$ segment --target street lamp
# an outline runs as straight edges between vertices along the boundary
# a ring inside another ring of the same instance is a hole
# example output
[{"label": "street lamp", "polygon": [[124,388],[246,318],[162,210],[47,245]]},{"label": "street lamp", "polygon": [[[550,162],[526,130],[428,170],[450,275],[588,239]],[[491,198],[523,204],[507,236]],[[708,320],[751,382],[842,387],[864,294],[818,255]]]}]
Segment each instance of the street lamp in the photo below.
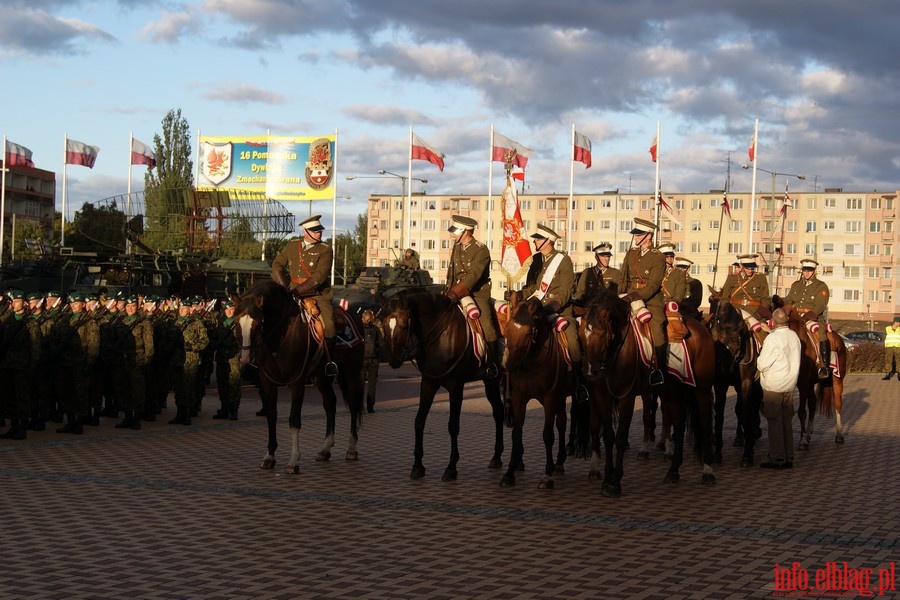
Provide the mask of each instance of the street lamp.
[{"label": "street lamp", "polygon": [[[756,166],[756,171],[762,171],[771,175],[771,193],[773,214],[771,219],[772,223],[772,231],[770,239],[770,250],[769,263],[771,266],[771,272],[774,276],[775,259],[774,256],[775,244],[774,246],[775,232],[775,227],[774,204],[776,189],[776,179],[779,175],[796,178],[802,181],[807,179],[805,175],[772,171],[762,168]],[[781,249],[783,254],[784,226],[782,226],[781,239]],[[741,164],[742,169],[751,169],[753,165],[745,164]],[[770,291],[777,293],[777,289],[772,289],[771,275],[770,277]],[[751,241],[752,239],[752,230],[753,222],[748,224],[751,229]],[[778,265],[779,273],[779,280],[781,272],[780,260]],[[752,253],[752,248],[748,248],[747,251]],[[777,278],[775,281],[777,288]]]},{"label": "street lamp", "polygon": [[396,178],[401,180],[401,199],[401,220],[405,225],[405,229],[401,231],[401,247],[406,248],[406,240],[410,238],[409,229],[409,220],[406,215],[407,181],[417,181],[427,185],[428,180],[426,179],[402,175],[382,169],[380,169],[377,176],[347,176],[346,178],[349,182],[355,179],[372,178]]}]

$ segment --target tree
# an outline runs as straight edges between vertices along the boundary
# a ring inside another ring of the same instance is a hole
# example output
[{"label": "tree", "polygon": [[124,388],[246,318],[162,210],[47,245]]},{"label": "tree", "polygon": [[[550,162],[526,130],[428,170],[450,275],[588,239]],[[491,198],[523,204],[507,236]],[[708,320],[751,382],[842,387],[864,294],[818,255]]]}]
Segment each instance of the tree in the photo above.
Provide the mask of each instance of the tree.
[{"label": "tree", "polygon": [[336,276],[341,278],[346,270],[348,282],[342,282],[348,284],[355,281],[356,275],[365,264],[366,242],[367,214],[359,214],[356,228],[351,232],[338,234],[334,244]]},{"label": "tree", "polygon": [[117,208],[116,201],[106,206],[99,206],[89,203],[84,203],[80,211],[76,212],[72,225],[75,233],[67,235],[67,244],[80,251],[92,251],[109,253],[123,251],[125,247],[124,227],[126,218],[125,213]]},{"label": "tree", "polygon": [[186,239],[188,206],[186,202],[186,195],[193,188],[193,167],[189,125],[179,109],[169,110],[162,122],[162,135],[154,134],[153,144],[157,159],[156,166],[148,170],[145,176],[145,206],[147,222],[144,243],[154,249],[168,250],[186,247]]}]

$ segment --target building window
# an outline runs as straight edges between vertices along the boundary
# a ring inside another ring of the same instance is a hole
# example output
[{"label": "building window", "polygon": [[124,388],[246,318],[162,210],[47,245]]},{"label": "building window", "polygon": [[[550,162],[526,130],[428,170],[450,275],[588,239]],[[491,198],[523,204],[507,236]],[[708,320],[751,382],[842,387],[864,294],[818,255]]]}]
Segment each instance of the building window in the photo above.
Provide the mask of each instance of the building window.
[{"label": "building window", "polygon": [[635,206],[634,199],[620,199],[619,204],[621,210],[633,211]]},{"label": "building window", "polygon": [[547,202],[545,199],[541,199],[539,200],[538,201],[538,210],[546,210],[547,206]]},{"label": "building window", "polygon": [[714,242],[710,242],[708,245],[708,251],[712,251],[713,252],[717,250],[718,248],[718,243]]},{"label": "building window", "polygon": [[868,247],[868,255],[871,256],[878,256],[880,252],[880,245],[878,244],[870,244]]},{"label": "building window", "polygon": [[870,199],[870,208],[874,210],[876,210],[880,209],[881,205],[881,198],[877,197],[874,197]]},{"label": "building window", "polygon": [[737,254],[742,253],[742,243],[728,243],[728,250],[729,254]]},{"label": "building window", "polygon": [[602,230],[610,230],[611,226],[611,221],[609,220],[603,220],[599,221],[599,229]]},{"label": "building window", "polygon": [[698,220],[695,220],[691,221],[691,231],[701,231],[701,222]]},{"label": "building window", "polygon": [[603,198],[600,202],[601,204],[601,209],[612,209],[612,200],[607,198]]},{"label": "building window", "polygon": [[380,209],[383,210],[388,210],[389,206],[389,202],[386,200],[382,200],[380,203]]},{"label": "building window", "polygon": [[860,279],[860,272],[861,268],[858,266],[844,266],[844,278],[851,279]]},{"label": "building window", "polygon": [[632,245],[630,241],[618,241],[618,253],[624,255],[629,250]]},{"label": "building window", "polygon": [[450,248],[450,240],[446,239],[442,239],[441,242],[441,248],[442,250],[446,250]]},{"label": "building window", "polygon": [[712,274],[716,272],[716,265],[715,265],[709,264],[711,265],[707,265],[707,272],[710,274]]},{"label": "building window", "polygon": [[863,207],[863,199],[859,197],[854,198],[847,198],[847,210],[861,210]]},{"label": "building window", "polygon": [[401,221],[399,220],[395,220],[393,223],[393,227],[395,231],[399,231],[401,228]]},{"label": "building window", "polygon": [[786,244],[786,253],[790,255],[795,255],[796,253],[796,244],[794,243],[790,243]]},{"label": "building window", "polygon": [[743,198],[730,198],[729,201],[732,211],[739,210],[743,210],[744,202]]},{"label": "building window", "polygon": [[630,218],[619,222],[619,230],[625,232],[630,232],[633,228],[633,222]]},{"label": "building window", "polygon": [[702,200],[698,198],[693,198],[691,201],[691,210],[700,210],[702,207]]},{"label": "building window", "polygon": [[830,220],[827,220],[823,222],[823,231],[831,231],[835,230],[835,222]]},{"label": "building window", "polygon": [[[585,200],[585,210],[590,211],[594,210],[595,208],[595,201],[592,199],[589,199]],[[574,205],[573,208],[574,210]]]},{"label": "building window", "polygon": [[814,243],[806,243],[804,249],[805,247],[804,252],[806,256],[811,256],[815,255],[816,248]]},{"label": "building window", "polygon": [[847,302],[856,302],[860,300],[860,291],[856,289],[848,289],[850,290],[845,289],[843,292],[843,300]]},{"label": "building window", "polygon": [[682,211],[684,208],[684,200],[682,199],[676,199],[674,202],[674,209],[677,211]]},{"label": "building window", "polygon": [[401,200],[399,201],[395,201],[394,206],[394,210],[401,211],[403,210],[403,201]]},{"label": "building window", "polygon": [[860,253],[860,244],[845,244],[845,256],[858,256]]},{"label": "building window", "polygon": [[424,248],[427,250],[435,250],[436,246],[436,240],[432,239],[426,239],[424,242]]},{"label": "building window", "polygon": [[479,207],[479,201],[477,200],[472,200],[471,203],[472,209],[473,211],[477,211],[480,210]]},{"label": "building window", "polygon": [[428,210],[436,210],[436,200],[426,200],[425,203],[425,209]]},{"label": "building window", "polygon": [[806,224],[806,231],[807,233],[816,231],[816,222],[814,221],[807,221]]},{"label": "building window", "polygon": [[[807,210],[815,210],[817,202],[816,203],[816,198],[812,197],[808,197],[806,202],[806,206]],[[827,204],[827,200],[826,198],[826,202]]]},{"label": "building window", "polygon": [[450,200],[443,200],[442,203],[442,210],[450,210],[451,206],[451,204]]},{"label": "building window", "polygon": [[797,222],[795,221],[788,221],[787,224],[787,231],[790,232],[796,232],[797,230]]},{"label": "building window", "polygon": [[701,244],[698,242],[691,242],[691,253],[695,254],[700,252]]},{"label": "building window", "polygon": [[823,243],[822,250],[823,254],[829,254],[833,253],[834,250],[833,243]]},{"label": "building window", "polygon": [[519,204],[520,204],[520,210],[525,211],[531,210],[531,205],[532,201],[530,200],[521,200]]},{"label": "building window", "polygon": [[388,221],[386,220],[381,220],[379,225],[380,229],[386,230],[388,227]]},{"label": "building window", "polygon": [[646,211],[650,210],[651,206],[651,200],[649,199],[642,199],[641,202],[641,209],[642,211]]},{"label": "building window", "polygon": [[869,222],[869,232],[872,233],[879,233],[881,230],[881,223],[878,221],[873,221]]},{"label": "building window", "polygon": [[436,228],[436,220],[427,219],[423,221],[423,230],[428,231],[434,231]]},{"label": "building window", "polygon": [[861,232],[862,228],[862,223],[859,221],[847,221],[845,225],[845,231],[848,233],[857,233]]},{"label": "building window", "polygon": [[718,230],[719,226],[719,221],[717,220],[710,220],[708,226],[710,230]]},{"label": "building window", "polygon": [[592,241],[585,241],[584,244],[584,251],[586,252],[590,252],[592,251],[594,246]]},{"label": "building window", "polygon": [[387,249],[388,247],[388,240],[383,239],[381,240],[380,241],[380,248],[383,249]]},{"label": "building window", "polygon": [[734,232],[738,232],[742,231],[742,221],[738,220],[734,220],[729,223],[729,227],[728,230]]},{"label": "building window", "polygon": [[[824,198],[823,203],[824,208],[836,208],[836,198],[832,197],[828,197]],[[808,205],[807,208],[811,208]]]}]

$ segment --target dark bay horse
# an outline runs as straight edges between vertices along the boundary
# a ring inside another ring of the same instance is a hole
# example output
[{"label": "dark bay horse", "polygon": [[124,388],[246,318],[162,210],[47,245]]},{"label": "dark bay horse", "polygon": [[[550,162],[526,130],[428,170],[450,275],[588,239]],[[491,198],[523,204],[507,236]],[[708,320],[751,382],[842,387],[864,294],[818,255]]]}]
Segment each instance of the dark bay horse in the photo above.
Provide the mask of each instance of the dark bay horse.
[{"label": "dark bay horse", "polygon": [[[566,407],[566,398],[571,392],[571,374],[555,329],[548,321],[540,301],[533,299],[518,302],[519,294],[512,294],[510,305],[510,318],[506,325],[507,365],[510,398],[507,413],[507,424],[512,426],[512,450],[507,472],[501,479],[501,485],[505,487],[515,485],[515,471],[522,465],[524,450],[522,435],[527,403],[533,398],[539,401],[544,409],[543,438],[546,456],[545,471],[539,483],[540,489],[554,489],[554,474],[563,475],[566,457],[565,438],[567,420]],[[553,455],[554,437],[554,425],[559,437],[559,447],[555,462]]]},{"label": "dark bay horse", "polygon": [[[412,359],[421,374],[419,406],[415,421],[415,439],[414,462],[410,475],[411,479],[419,479],[425,476],[423,441],[425,424],[436,394],[441,386],[449,392],[450,410],[448,429],[451,440],[450,460],[442,476],[443,481],[452,481],[458,477],[457,464],[459,459],[458,442],[464,383],[484,378],[485,370],[473,353],[473,340],[465,317],[455,304],[441,294],[425,292],[401,292],[391,299],[383,323],[385,347],[391,368],[399,368],[405,360]],[[502,468],[504,410],[501,395],[500,378],[485,380],[485,393],[490,404],[495,425],[494,453],[489,468]]]},{"label": "dark bay horse", "polygon": [[[799,394],[798,416],[801,429],[798,447],[803,450],[809,450],[817,405],[824,416],[830,416],[831,410],[835,411],[836,427],[835,443],[844,443],[840,413],[842,406],[842,397],[844,382],[847,372],[847,351],[841,337],[832,331],[826,332],[831,348],[837,354],[837,365],[841,377],[832,374],[824,380],[818,378],[816,361],[818,341],[812,342],[804,321],[797,311],[790,310],[788,326],[800,337],[802,351],[799,376],[797,386]],[[827,364],[831,357],[823,357]],[[778,301],[777,297],[773,303]]]},{"label": "dark bay horse", "polygon": [[[261,468],[271,469],[275,466],[277,407],[278,386],[287,386],[291,392],[291,409],[289,417],[292,445],[291,459],[286,468],[286,473],[299,474],[301,411],[307,380],[312,376],[322,396],[326,417],[325,443],[317,454],[316,461],[325,461],[330,458],[335,436],[336,396],[332,384],[334,377],[325,375],[325,354],[321,345],[313,338],[310,326],[293,296],[286,288],[271,280],[266,280],[256,284],[241,297],[238,305],[240,313],[238,333],[242,349],[241,360],[245,365],[251,348],[258,368],[260,394],[268,426],[268,444]],[[364,344],[360,344],[347,348],[337,347],[334,360],[338,365],[338,381],[344,400],[350,411],[351,425],[346,460],[358,460],[358,430],[364,413],[362,375]],[[338,318],[357,318],[335,309],[336,328],[340,329]],[[362,323],[356,323],[358,332],[362,330]]]},{"label": "dark bay horse", "polygon": [[[582,343],[585,376],[591,383],[591,407],[590,422],[592,457],[591,477],[599,477],[599,449],[601,426],[606,449],[606,461],[602,494],[612,497],[620,497],[624,458],[636,395],[649,391],[649,368],[644,364],[629,313],[629,304],[612,294],[601,294],[588,307],[579,327],[579,337]],[[696,387],[684,384],[666,372],[666,384],[658,391],[666,419],[673,427],[674,454],[664,482],[677,482],[680,478],[679,469],[683,461],[683,445],[688,421],[692,427],[695,439],[694,449],[704,462],[702,481],[708,484],[716,482],[712,467],[711,435],[712,431],[712,390],[715,366],[715,350],[709,331],[694,319],[686,318],[685,323],[689,331],[686,341],[694,369]],[[618,429],[613,426],[617,419]]]},{"label": "dark bay horse", "polygon": [[762,399],[762,389],[758,381],[756,363],[759,353],[756,342],[740,311],[729,302],[720,302],[716,308],[710,312],[709,326],[715,345],[717,357],[715,388],[714,461],[721,464],[722,458],[724,416],[728,387],[734,387],[737,397],[735,409],[738,427],[734,445],[743,447],[741,466],[753,466],[755,444],[761,435],[760,420],[760,410]]}]

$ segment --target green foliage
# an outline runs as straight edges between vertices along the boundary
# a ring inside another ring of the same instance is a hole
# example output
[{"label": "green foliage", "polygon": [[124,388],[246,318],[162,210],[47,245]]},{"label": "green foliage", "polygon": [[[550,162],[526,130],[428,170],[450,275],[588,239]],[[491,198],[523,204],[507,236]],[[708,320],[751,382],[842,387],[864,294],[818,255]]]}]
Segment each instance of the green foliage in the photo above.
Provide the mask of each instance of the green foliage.
[{"label": "green foliage", "polygon": [[148,170],[145,176],[145,190],[146,232],[143,242],[152,249],[173,250],[187,247],[187,222],[188,206],[185,193],[193,187],[193,167],[189,125],[186,119],[182,117],[180,108],[168,112],[162,121],[162,135],[154,134],[153,144],[157,159],[156,167]]},{"label": "green foliage", "polygon": [[122,252],[125,247],[124,227],[126,216],[124,212],[119,209],[114,202],[107,206],[98,206],[88,203],[83,204],[80,211],[76,212],[72,225],[73,229],[72,233],[67,232],[66,243],[78,251],[114,252]]},{"label": "green foliage", "polygon": [[848,371],[858,373],[873,373],[882,372],[884,365],[884,345],[873,342],[865,342],[848,349],[847,353]]},{"label": "green foliage", "polygon": [[224,232],[221,244],[221,255],[229,258],[248,259],[260,259],[262,247],[261,241],[254,239],[250,218],[244,217],[237,218],[232,218],[229,230]]},{"label": "green foliage", "polygon": [[44,241],[45,231],[41,228],[39,224],[31,221],[17,221],[15,228],[15,238],[13,241],[15,252],[15,257],[29,259],[41,256],[40,244]]},{"label": "green foliage", "polygon": [[[367,218],[366,214],[360,214],[355,228],[352,232],[338,234],[335,241],[332,245],[335,255],[336,283],[343,283],[348,284],[353,283],[360,268],[365,266],[366,236]],[[347,282],[342,281],[344,271],[347,275]]]}]

